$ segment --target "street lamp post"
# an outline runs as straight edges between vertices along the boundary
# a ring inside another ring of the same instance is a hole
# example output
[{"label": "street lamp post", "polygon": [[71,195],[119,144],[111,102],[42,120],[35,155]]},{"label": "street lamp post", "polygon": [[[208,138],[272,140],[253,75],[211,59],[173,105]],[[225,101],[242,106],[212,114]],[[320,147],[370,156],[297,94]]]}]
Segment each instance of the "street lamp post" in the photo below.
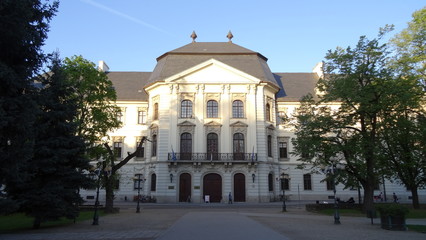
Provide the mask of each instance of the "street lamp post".
[{"label": "street lamp post", "polygon": [[97,185],[96,188],[96,193],[95,204],[94,209],[95,207],[94,213],[92,225],[99,225],[99,217],[98,210],[99,202],[99,198],[100,180],[100,175],[101,173],[100,166],[98,166],[98,169],[94,170],[93,175],[94,176],[96,176]]},{"label": "street lamp post", "polygon": [[333,177],[332,175],[333,180],[333,184],[334,200],[334,224],[341,224],[340,222],[340,218],[338,202],[336,196],[336,165],[333,165],[332,167],[332,171]]},{"label": "street lamp post", "polygon": [[282,198],[283,199],[282,212],[286,212],[288,210],[286,210],[285,193],[285,180],[288,180],[289,179],[288,174],[286,174],[282,173],[280,176],[282,192],[283,193]]},{"label": "street lamp post", "polygon": [[140,213],[140,190],[141,186],[140,188],[141,178],[142,174],[136,174],[138,183],[138,193],[137,202],[136,213]]}]

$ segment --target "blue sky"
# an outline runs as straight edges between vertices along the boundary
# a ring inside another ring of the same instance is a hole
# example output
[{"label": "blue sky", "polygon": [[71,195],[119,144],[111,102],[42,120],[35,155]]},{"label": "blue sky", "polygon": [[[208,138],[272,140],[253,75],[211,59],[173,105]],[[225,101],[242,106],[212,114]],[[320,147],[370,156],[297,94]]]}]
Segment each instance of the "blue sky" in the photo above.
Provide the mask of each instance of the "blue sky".
[{"label": "blue sky", "polygon": [[61,0],[57,16],[52,19],[50,31],[44,48],[45,52],[59,51],[62,58],[79,55],[96,63],[100,60],[104,60],[112,71],[152,71],[156,63],[156,58],[164,53],[180,47],[191,42],[190,34],[195,30],[198,42],[227,42],[226,35],[230,29],[234,35],[233,43],[260,53],[267,57],[269,66],[273,72],[310,72],[316,63],[323,60],[327,50],[334,49],[338,46],[345,47],[354,45],[362,34],[370,38],[376,37],[379,29],[387,24],[395,24],[395,30],[389,37],[407,27],[407,22],[411,21],[413,12],[422,8],[426,5],[422,0],[256,0],[217,0],[213,1],[189,0]]}]

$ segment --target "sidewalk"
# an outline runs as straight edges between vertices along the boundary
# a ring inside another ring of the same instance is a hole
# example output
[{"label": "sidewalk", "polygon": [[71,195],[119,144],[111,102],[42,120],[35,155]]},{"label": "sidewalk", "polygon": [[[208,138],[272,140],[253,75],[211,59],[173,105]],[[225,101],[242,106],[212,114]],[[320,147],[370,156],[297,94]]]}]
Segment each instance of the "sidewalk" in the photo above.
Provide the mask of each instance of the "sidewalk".
[{"label": "sidewalk", "polygon": [[[120,213],[101,217],[98,226],[92,226],[90,221],[81,222],[64,227],[33,230],[11,234],[0,234],[0,240],[64,240],[105,239],[109,240],[120,239],[135,240],[202,239],[219,239],[224,240],[277,239],[339,239],[344,238],[345,240],[360,239],[366,240],[371,239],[389,240],[412,239],[426,239],[426,234],[408,231],[392,231],[380,229],[380,219],[374,219],[374,225],[371,225],[370,219],[361,217],[340,217],[341,225],[335,225],[333,217],[313,214],[305,211],[303,206],[299,208],[297,204],[289,202],[287,206],[288,212],[282,213],[280,203],[261,204],[141,204],[141,213],[135,213],[135,204],[129,204],[121,206]],[[407,224],[413,224],[426,225],[426,219],[407,220]]]}]

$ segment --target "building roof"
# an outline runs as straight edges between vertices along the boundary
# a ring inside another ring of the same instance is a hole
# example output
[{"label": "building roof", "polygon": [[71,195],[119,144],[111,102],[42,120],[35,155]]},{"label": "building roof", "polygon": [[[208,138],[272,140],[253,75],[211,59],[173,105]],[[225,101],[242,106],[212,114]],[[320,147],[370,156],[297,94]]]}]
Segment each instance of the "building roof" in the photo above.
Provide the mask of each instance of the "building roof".
[{"label": "building roof", "polygon": [[280,85],[280,90],[276,96],[277,101],[294,102],[300,101],[302,97],[310,93],[314,96],[316,96],[315,90],[316,84],[319,78],[316,73],[274,73],[275,78],[276,78]]},{"label": "building roof", "polygon": [[190,68],[211,59],[215,59],[223,63],[240,70],[264,82],[268,82],[278,86],[276,81],[267,64],[267,58],[260,54],[230,42],[194,42],[166,53],[157,58],[157,64],[146,86],[150,85],[156,82],[163,81],[167,78]]},{"label": "building roof", "polygon": [[117,93],[117,100],[122,101],[148,101],[148,97],[144,88],[156,82],[161,82],[165,79],[179,73],[189,69],[212,58],[246,73],[261,80],[261,81],[271,83],[281,89],[276,95],[277,101],[284,102],[296,102],[300,101],[302,97],[310,93],[315,96],[315,87],[319,76],[315,73],[272,73],[267,64],[267,58],[258,53],[230,42],[193,42],[166,53],[157,58],[157,65],[152,72],[109,72],[108,77],[113,83]]},{"label": "building roof", "polygon": [[107,75],[109,79],[112,82],[117,94],[117,101],[148,101],[148,96],[143,87],[145,85],[151,74],[151,72],[108,72]]}]

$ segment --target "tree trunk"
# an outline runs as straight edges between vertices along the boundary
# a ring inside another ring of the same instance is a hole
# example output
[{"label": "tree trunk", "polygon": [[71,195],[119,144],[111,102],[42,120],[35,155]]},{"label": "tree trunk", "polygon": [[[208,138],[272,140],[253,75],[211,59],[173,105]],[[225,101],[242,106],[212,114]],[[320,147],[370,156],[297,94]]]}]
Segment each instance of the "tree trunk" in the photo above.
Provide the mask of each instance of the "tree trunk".
[{"label": "tree trunk", "polygon": [[417,187],[411,187],[412,199],[412,204],[414,209],[420,209],[420,206],[418,194]]},{"label": "tree trunk", "polygon": [[105,204],[105,212],[108,213],[114,213],[114,179],[112,175],[108,177],[106,177],[105,182],[106,201]]},{"label": "tree trunk", "polygon": [[364,198],[363,211],[365,212],[373,210],[374,208],[373,203],[374,205],[374,198],[373,200],[374,194],[374,189],[373,185],[366,185],[368,186],[364,186]]}]

